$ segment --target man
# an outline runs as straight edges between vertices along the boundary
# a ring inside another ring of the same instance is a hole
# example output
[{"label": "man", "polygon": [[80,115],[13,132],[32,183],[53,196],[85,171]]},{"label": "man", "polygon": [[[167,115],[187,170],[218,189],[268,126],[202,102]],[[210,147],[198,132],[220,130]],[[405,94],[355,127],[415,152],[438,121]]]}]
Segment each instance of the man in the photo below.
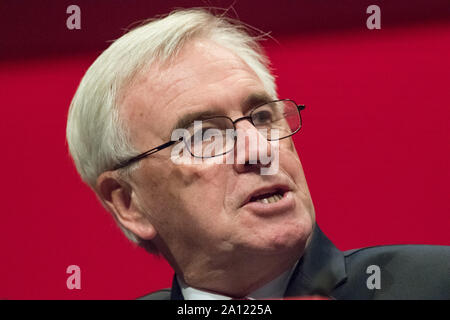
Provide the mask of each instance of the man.
[{"label": "man", "polygon": [[[188,299],[277,298],[319,294],[338,299],[407,298],[450,299],[450,248],[435,246],[397,246],[369,248],[342,253],[328,240],[315,223],[315,212],[300,160],[290,137],[301,129],[301,106],[290,100],[280,100],[277,96],[273,77],[268,70],[268,62],[256,40],[248,35],[244,27],[223,17],[217,17],[203,10],[182,10],[141,26],[115,41],[94,63],[86,73],[72,101],[67,124],[67,138],[71,154],[82,179],[88,183],[128,237],[151,252],[162,254],[175,270],[173,287],[144,297],[148,299]],[[372,280],[367,273],[369,267],[379,274]]]}]

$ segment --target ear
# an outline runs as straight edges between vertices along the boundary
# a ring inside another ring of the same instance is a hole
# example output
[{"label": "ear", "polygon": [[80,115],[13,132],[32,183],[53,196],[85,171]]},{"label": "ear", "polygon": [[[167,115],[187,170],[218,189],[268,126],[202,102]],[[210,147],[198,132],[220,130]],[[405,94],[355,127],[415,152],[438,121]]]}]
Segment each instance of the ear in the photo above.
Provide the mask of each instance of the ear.
[{"label": "ear", "polygon": [[112,213],[119,223],[142,239],[147,240],[153,239],[157,234],[156,230],[149,220],[145,213],[141,211],[136,203],[136,196],[131,186],[121,178],[119,176],[116,171],[108,171],[103,173],[98,177],[96,187],[98,195],[108,211]]}]

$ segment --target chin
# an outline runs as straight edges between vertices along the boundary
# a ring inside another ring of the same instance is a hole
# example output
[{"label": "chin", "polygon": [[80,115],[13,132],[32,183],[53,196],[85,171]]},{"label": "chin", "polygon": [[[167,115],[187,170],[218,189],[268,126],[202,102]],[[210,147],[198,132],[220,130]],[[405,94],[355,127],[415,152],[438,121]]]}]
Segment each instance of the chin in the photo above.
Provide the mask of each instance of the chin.
[{"label": "chin", "polygon": [[295,223],[291,223],[281,226],[277,226],[268,230],[264,234],[260,234],[255,240],[259,240],[255,244],[256,247],[263,252],[269,254],[287,252],[291,252],[292,254],[303,251],[312,232],[312,222],[309,218],[307,221],[302,221]]}]

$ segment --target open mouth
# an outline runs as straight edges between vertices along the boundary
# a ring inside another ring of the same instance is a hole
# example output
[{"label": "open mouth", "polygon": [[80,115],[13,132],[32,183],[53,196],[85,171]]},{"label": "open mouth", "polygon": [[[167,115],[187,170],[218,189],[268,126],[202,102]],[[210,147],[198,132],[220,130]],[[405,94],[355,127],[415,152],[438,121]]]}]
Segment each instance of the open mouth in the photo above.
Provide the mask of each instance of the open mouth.
[{"label": "open mouth", "polygon": [[288,191],[291,190],[287,186],[281,185],[273,185],[273,186],[262,188],[253,192],[247,199],[244,203],[244,205],[249,203],[256,202],[264,204],[268,204],[275,203],[283,199]]},{"label": "open mouth", "polygon": [[281,190],[276,190],[276,191],[253,196],[250,198],[249,202],[258,202],[267,204],[270,203],[275,203],[282,199],[284,195],[285,191]]},{"label": "open mouth", "polygon": [[292,190],[286,185],[272,185],[272,186],[259,189],[250,194],[242,206],[247,211],[260,216],[269,216],[278,215],[290,212],[295,208],[295,201]]}]

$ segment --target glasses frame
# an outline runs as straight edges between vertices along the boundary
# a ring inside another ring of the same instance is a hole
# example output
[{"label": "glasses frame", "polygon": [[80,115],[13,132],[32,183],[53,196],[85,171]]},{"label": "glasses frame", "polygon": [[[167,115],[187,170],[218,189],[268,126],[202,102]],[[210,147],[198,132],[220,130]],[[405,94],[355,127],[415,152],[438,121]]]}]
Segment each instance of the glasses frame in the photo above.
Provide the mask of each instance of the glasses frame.
[{"label": "glasses frame", "polygon": [[[300,125],[299,128],[290,134],[275,140],[281,140],[289,137],[295,134],[301,129],[302,125],[301,111],[307,107],[304,105],[299,105],[294,101],[290,99],[280,99],[272,101],[263,103],[254,107],[250,114],[233,120],[229,117],[224,115],[220,115],[214,116],[207,118],[201,120],[204,121],[216,118],[224,118],[228,119],[232,122],[234,131],[236,131],[236,123],[240,121],[247,120],[254,126],[256,127],[254,123],[253,124],[252,114],[256,109],[264,105],[277,102],[288,101],[294,103],[297,109],[300,121]],[[178,142],[183,141],[183,136],[179,139],[174,141],[169,141],[142,153],[136,156],[126,160],[122,162],[115,166],[112,170],[114,171],[123,168],[127,167],[133,163],[143,159],[150,155],[167,148]],[[186,146],[193,157],[204,158],[193,155],[189,147],[186,144]],[[219,156],[229,152],[234,149],[230,149],[229,151],[223,153],[215,156]],[[276,141],[274,140],[267,140],[270,141]]]}]

